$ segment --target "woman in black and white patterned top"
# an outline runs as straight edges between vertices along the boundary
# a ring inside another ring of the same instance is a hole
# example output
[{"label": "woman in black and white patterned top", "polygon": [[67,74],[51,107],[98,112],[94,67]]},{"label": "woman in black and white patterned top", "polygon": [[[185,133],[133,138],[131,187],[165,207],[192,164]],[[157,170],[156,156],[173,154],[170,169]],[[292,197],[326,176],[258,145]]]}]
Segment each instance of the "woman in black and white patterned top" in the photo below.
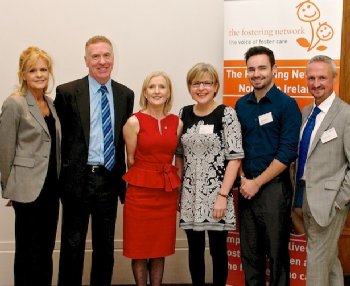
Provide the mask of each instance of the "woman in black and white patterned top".
[{"label": "woman in black and white patterned top", "polygon": [[234,230],[236,226],[236,220],[231,190],[244,155],[242,147],[241,128],[234,109],[221,104],[216,103],[214,99],[219,89],[220,85],[217,72],[211,64],[199,63],[190,69],[187,76],[187,83],[189,91],[196,104],[183,107],[180,112],[180,116],[183,122],[183,132],[177,152],[176,162],[182,181],[180,204],[180,227],[184,229],[187,235],[189,250],[189,266],[193,285],[205,285],[205,277],[204,253],[205,249],[205,231],[208,231],[210,252],[212,257],[213,267],[213,285],[226,285],[228,262],[226,243],[228,230]]}]

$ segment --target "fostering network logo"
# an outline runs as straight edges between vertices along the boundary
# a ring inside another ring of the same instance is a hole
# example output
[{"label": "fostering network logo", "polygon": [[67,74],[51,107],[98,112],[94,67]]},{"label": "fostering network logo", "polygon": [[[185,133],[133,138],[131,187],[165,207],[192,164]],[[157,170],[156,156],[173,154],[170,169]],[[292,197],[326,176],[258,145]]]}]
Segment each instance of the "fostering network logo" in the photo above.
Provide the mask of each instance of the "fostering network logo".
[{"label": "fostering network logo", "polygon": [[332,39],[334,35],[334,31],[332,26],[326,22],[321,23],[319,20],[321,16],[321,12],[318,6],[313,2],[308,0],[303,2],[296,6],[297,10],[297,15],[300,21],[304,22],[309,23],[311,29],[310,34],[311,34],[308,39],[303,37],[299,38],[296,40],[300,46],[307,49],[308,52],[314,49],[321,51],[327,50],[328,46],[323,43]]}]

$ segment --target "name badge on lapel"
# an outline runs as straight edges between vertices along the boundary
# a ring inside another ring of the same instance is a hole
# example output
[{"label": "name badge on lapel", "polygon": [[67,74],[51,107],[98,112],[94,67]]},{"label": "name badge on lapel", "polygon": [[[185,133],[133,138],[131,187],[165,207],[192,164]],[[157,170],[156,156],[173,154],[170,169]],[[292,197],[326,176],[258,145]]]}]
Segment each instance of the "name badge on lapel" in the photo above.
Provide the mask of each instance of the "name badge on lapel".
[{"label": "name badge on lapel", "polygon": [[199,128],[199,134],[213,134],[214,126],[215,125],[200,125]]},{"label": "name badge on lapel", "polygon": [[332,128],[325,131],[324,132],[321,136],[321,142],[324,143],[328,142],[338,137],[336,131],[334,127],[332,127]]},{"label": "name badge on lapel", "polygon": [[270,112],[263,114],[258,117],[259,121],[259,125],[261,126],[271,122],[273,122],[273,120],[272,113]]}]

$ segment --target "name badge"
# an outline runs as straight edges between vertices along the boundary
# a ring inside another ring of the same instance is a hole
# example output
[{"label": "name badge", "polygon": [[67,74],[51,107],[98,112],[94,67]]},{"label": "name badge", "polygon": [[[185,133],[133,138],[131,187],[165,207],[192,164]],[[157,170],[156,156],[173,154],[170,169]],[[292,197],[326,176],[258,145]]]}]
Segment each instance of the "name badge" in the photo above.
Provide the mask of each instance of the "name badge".
[{"label": "name badge", "polygon": [[261,115],[258,117],[259,121],[259,125],[261,126],[274,121],[273,120],[272,114],[273,113],[269,112],[268,113]]},{"label": "name badge", "polygon": [[199,128],[199,134],[213,134],[214,126],[215,125],[200,125]]},{"label": "name badge", "polygon": [[336,131],[334,127],[333,127],[330,129],[325,131],[321,136],[321,142],[324,143],[328,142],[338,137]]}]

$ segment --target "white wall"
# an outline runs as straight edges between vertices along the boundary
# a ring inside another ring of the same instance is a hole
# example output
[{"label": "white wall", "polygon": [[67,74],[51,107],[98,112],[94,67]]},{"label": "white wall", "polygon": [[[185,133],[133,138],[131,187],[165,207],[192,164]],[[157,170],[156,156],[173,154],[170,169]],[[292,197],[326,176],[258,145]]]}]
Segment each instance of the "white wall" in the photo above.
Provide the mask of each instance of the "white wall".
[{"label": "white wall", "polygon": [[[179,108],[192,102],[187,90],[185,80],[187,71],[196,63],[202,61],[211,63],[217,68],[221,77],[223,62],[223,0],[95,0],[61,0],[57,1],[37,0],[14,0],[10,1],[2,1],[0,12],[0,33],[1,37],[0,52],[0,105],[13,89],[17,82],[16,74],[19,54],[30,45],[36,45],[48,52],[54,59],[55,85],[85,76],[87,72],[83,59],[85,41],[92,36],[100,33],[110,38],[115,46],[116,62],[113,78],[132,88],[137,96],[134,110],[138,110],[138,96],[144,77],[153,70],[165,70],[170,76],[174,85],[175,102],[173,112],[177,113]],[[12,270],[14,247],[14,214],[11,208],[5,207],[6,201],[0,198],[0,286],[13,284]],[[181,229],[178,233],[176,254],[167,260],[164,283],[189,282],[186,255],[186,240]],[[116,232],[116,270],[113,280],[114,284],[133,283],[129,261],[121,256],[121,215],[119,214]],[[55,254],[55,271],[57,271],[57,261],[59,249],[59,238]],[[90,240],[88,241],[86,263],[89,263]],[[84,276],[84,281],[88,281],[88,270]]]}]

